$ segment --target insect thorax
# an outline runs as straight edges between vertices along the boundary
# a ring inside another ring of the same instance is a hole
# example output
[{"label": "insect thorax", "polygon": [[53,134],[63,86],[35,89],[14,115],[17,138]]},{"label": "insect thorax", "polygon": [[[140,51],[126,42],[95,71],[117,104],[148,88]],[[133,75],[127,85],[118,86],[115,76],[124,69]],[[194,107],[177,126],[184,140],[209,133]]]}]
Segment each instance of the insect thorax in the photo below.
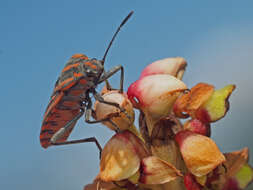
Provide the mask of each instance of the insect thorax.
[{"label": "insect thorax", "polygon": [[55,85],[55,87],[62,83],[72,79],[78,80],[82,78],[86,80],[88,84],[86,85],[91,86],[96,86],[96,84],[100,77],[103,72],[104,68],[101,61],[96,59],[89,59],[85,56],[84,55],[80,57],[74,56],[72,56],[66,64],[61,73]]}]

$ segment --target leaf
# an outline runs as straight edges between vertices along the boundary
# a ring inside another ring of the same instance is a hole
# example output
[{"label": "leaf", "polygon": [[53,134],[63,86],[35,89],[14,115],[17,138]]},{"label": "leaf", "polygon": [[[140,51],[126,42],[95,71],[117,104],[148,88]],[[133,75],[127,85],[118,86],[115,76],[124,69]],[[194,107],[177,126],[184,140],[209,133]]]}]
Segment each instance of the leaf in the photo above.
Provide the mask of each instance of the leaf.
[{"label": "leaf", "polygon": [[228,85],[223,88],[218,90],[215,90],[211,97],[209,98],[207,102],[203,103],[205,104],[201,106],[201,108],[196,111],[196,118],[197,118],[203,122],[207,123],[214,122],[224,117],[227,112],[229,109],[229,102],[228,100],[231,94],[235,88],[235,85]]}]

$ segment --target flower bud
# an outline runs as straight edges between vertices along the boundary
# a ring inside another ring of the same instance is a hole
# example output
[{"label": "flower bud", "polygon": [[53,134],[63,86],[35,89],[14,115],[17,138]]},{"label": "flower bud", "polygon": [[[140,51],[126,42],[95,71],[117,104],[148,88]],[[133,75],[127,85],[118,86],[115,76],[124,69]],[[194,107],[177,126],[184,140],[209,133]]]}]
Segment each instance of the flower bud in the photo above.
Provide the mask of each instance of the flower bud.
[{"label": "flower bud", "polygon": [[158,119],[162,117],[166,116],[171,112],[172,106],[177,98],[183,91],[187,89],[187,86],[180,80],[174,77],[169,75],[164,75],[158,74],[156,75],[150,75],[142,78],[133,83],[128,89],[127,93],[130,100],[136,108],[141,109],[145,114],[149,113],[154,119]]},{"label": "flower bud", "polygon": [[189,130],[195,133],[210,137],[211,133],[210,124],[208,123],[204,123],[197,119],[191,119],[193,120],[189,120],[185,123],[184,124],[184,128],[185,130]]},{"label": "flower bud", "polygon": [[179,79],[182,79],[187,63],[185,59],[181,57],[174,57],[172,58],[167,58],[160,60],[154,62],[149,65],[142,71],[140,79],[141,78],[149,75],[160,74],[166,74],[171,75]]},{"label": "flower bud", "polygon": [[[128,99],[126,94],[123,94],[116,91],[108,91],[102,96],[106,102],[114,102],[120,104],[118,105],[127,111],[125,112],[127,113],[120,112],[120,111],[117,107],[99,102],[100,101],[96,101],[94,108],[97,120],[108,118],[110,118],[113,123],[114,123],[122,130],[128,129],[132,124],[133,126],[134,118],[134,112],[133,107],[131,103]],[[104,125],[113,130],[115,130],[115,126],[113,125],[109,122],[103,122]],[[130,116],[130,120],[127,116],[126,113]]]}]

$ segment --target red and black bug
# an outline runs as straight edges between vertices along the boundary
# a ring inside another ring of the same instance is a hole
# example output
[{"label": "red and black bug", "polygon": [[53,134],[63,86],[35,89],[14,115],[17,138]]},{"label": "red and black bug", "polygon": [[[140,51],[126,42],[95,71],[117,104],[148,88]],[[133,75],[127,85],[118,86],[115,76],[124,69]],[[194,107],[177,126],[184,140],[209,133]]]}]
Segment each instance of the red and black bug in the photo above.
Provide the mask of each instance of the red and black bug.
[{"label": "red and black bug", "polygon": [[92,115],[92,101],[90,95],[92,95],[96,100],[106,104],[113,105],[120,109],[120,111],[124,112],[126,111],[116,103],[104,101],[102,97],[96,90],[97,85],[105,81],[114,74],[121,70],[120,88],[119,92],[123,92],[123,85],[124,71],[121,65],[113,67],[113,68],[105,73],[104,66],[106,56],[117,34],[133,13],[131,11],[126,18],[122,22],[115,33],[107,48],[102,60],[90,59],[85,54],[76,54],[72,56],[65,66],[56,82],[54,90],[44,116],[40,134],[40,142],[42,147],[46,148],[52,145],[61,145],[88,142],[95,142],[101,153],[101,147],[95,137],[87,138],[78,140],[66,141],[79,118],[85,113],[85,121],[88,123],[96,123],[104,121],[108,121],[111,122],[109,118],[101,120],[90,120]]}]

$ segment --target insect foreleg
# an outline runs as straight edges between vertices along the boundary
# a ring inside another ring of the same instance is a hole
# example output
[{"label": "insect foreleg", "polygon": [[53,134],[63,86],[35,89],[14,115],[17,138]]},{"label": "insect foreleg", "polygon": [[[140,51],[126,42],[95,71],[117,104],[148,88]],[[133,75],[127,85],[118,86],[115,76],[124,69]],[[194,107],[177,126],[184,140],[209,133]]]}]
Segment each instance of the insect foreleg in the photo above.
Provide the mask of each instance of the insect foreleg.
[{"label": "insect foreleg", "polygon": [[106,104],[113,106],[114,106],[120,110],[120,112],[122,112],[129,118],[127,119],[131,119],[131,118],[128,114],[124,108],[120,107],[120,105],[118,103],[105,101],[103,97],[98,93],[95,91],[95,88],[92,92],[94,96],[95,99],[100,102]]},{"label": "insect foreleg", "polygon": [[84,113],[84,111],[82,109],[81,112],[73,119],[55,133],[50,140],[51,144],[54,145],[61,145],[74,144],[90,142],[94,142],[99,150],[99,158],[101,158],[102,147],[101,146],[95,137],[85,138],[84,139],[74,140],[62,142],[57,142],[57,140],[61,139],[67,131],[71,128],[72,124],[74,124]]},{"label": "insect foreleg", "polygon": [[81,108],[81,112],[75,117],[70,121],[63,127],[61,128],[52,136],[50,140],[51,144],[56,145],[57,145],[57,140],[61,139],[64,135],[71,127],[84,113],[84,112]]},{"label": "insect foreleg", "polygon": [[63,142],[55,143],[52,145],[63,145],[72,144],[76,144],[90,142],[94,142],[99,150],[99,158],[101,158],[102,148],[101,146],[95,137],[89,137],[91,138],[87,138],[76,140],[67,141]]},{"label": "insect foreleg", "polygon": [[120,105],[118,103],[105,101],[103,97],[98,93],[94,90],[92,93],[93,93],[95,99],[100,102],[106,104],[114,106],[118,108],[118,110],[119,108],[121,112],[125,112],[125,109],[120,107]]},{"label": "insect foreleg", "polygon": [[124,75],[124,70],[123,66],[119,65],[117,66],[116,66],[111,69],[103,74],[98,83],[102,83],[103,82],[109,78],[114,74],[120,70],[121,71],[120,82],[120,93],[123,93],[123,89]]},{"label": "insect foreleg", "polygon": [[119,127],[113,122],[112,122],[110,118],[106,118],[98,120],[91,120],[93,110],[92,109],[92,103],[90,99],[88,101],[87,109],[85,113],[85,122],[90,123],[88,124],[92,124],[104,122],[109,122],[115,127],[115,131],[118,132],[120,131]]}]

